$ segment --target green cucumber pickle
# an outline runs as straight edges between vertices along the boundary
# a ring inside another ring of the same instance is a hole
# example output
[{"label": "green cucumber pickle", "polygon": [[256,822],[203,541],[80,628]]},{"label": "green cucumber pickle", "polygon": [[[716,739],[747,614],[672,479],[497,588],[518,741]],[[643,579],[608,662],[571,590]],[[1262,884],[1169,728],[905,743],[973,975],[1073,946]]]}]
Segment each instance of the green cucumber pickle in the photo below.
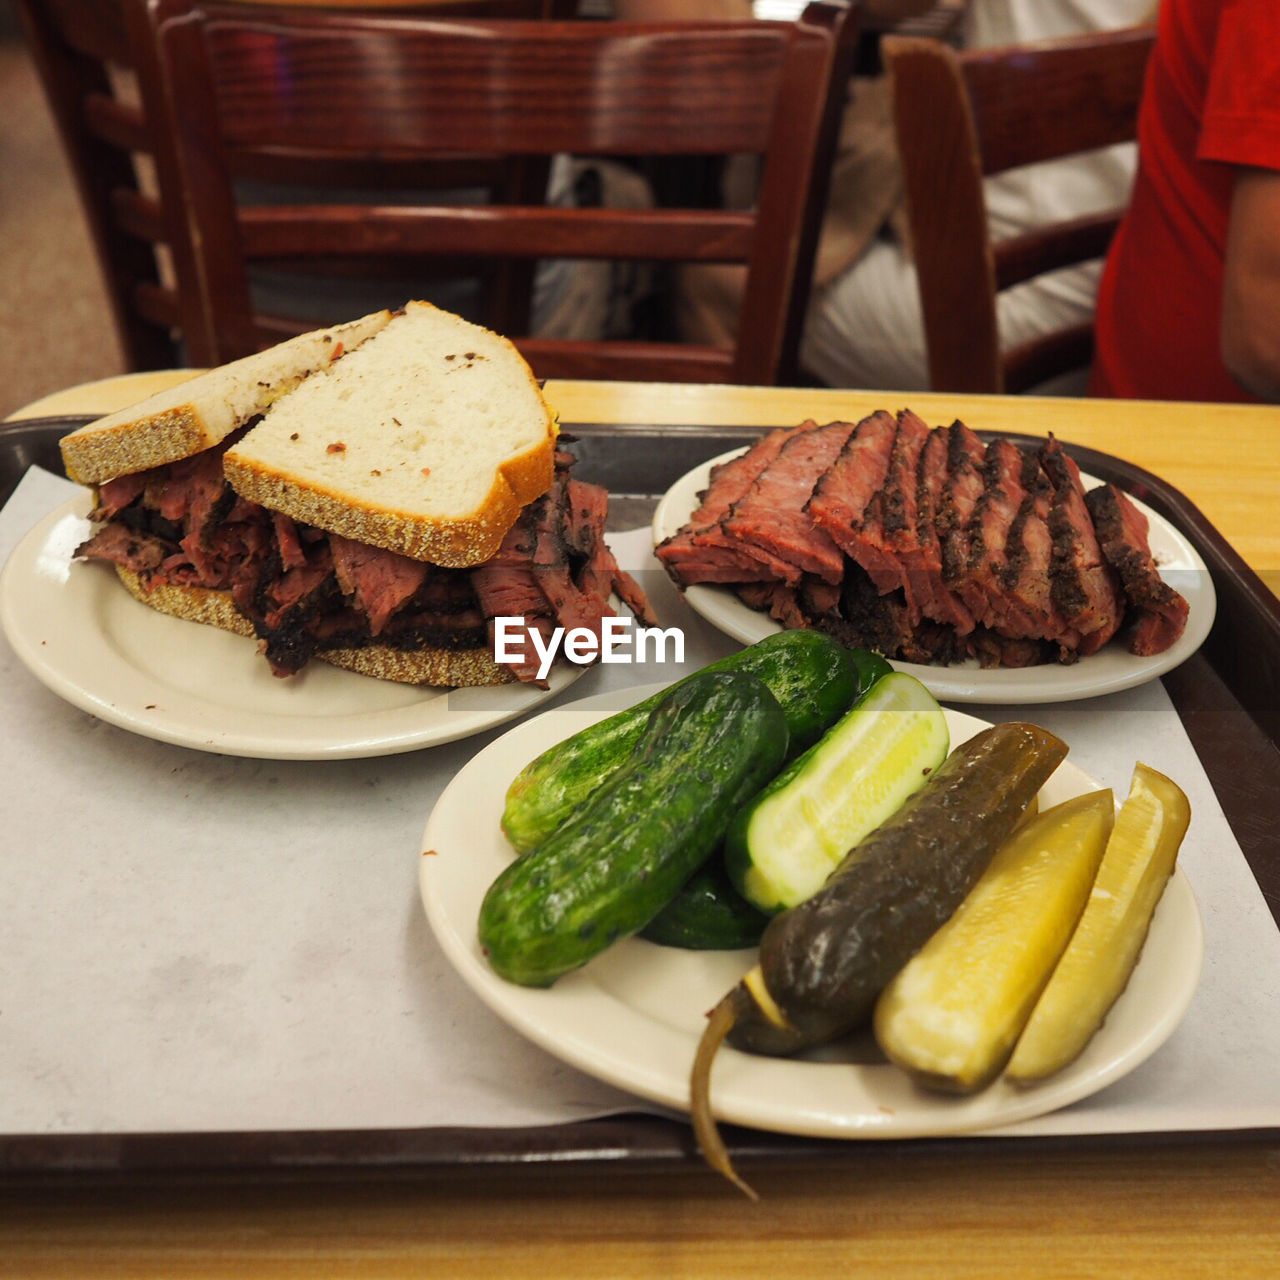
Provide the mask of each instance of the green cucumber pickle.
[{"label": "green cucumber pickle", "polygon": [[718,848],[730,816],[782,767],[788,751],[788,722],[777,700],[761,680],[744,672],[699,673],[667,692],[653,710],[629,759],[556,831],[533,851],[510,862],[490,887],[479,911],[478,938],[495,972],[520,985],[546,986],[619,940],[644,928]]},{"label": "green cucumber pickle", "polygon": [[730,881],[722,859],[713,856],[641,932],[640,937],[659,945],[690,950],[732,950],[757,946],[770,917],[761,912],[741,896]]},{"label": "green cucumber pickle", "polygon": [[[525,766],[510,784],[500,825],[510,842],[519,853],[533,850],[553,834],[631,755],[655,706],[681,682],[556,744]],[[867,685],[878,655],[858,654],[818,631],[779,632],[705,667],[699,672],[743,671],[762,680],[780,704],[785,715],[793,754],[810,747],[854,702]]]},{"label": "green cucumber pickle", "polygon": [[877,679],[865,696],[815,745],[796,759],[732,819],[726,837],[725,856],[730,878],[744,898],[764,912],[773,913],[795,905],[818,891],[849,849],[896,812],[946,758],[950,743],[944,712],[924,685],[909,674],[892,672]]}]

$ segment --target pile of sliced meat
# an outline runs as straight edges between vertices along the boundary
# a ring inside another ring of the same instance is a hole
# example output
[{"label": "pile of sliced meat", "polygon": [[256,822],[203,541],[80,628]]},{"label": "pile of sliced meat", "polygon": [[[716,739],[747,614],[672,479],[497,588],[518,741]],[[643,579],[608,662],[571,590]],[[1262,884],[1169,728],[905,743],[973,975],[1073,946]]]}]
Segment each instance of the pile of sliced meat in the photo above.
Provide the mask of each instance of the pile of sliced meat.
[{"label": "pile of sliced meat", "polygon": [[[145,587],[164,583],[230,592],[238,609],[251,621],[276,675],[292,675],[319,652],[378,644],[410,651],[427,647],[455,650],[491,647],[493,618],[517,615],[546,635],[556,626],[591,628],[599,636],[604,618],[615,616],[608,599],[615,591],[643,622],[654,621],[642,591],[617,565],[603,538],[608,496],[602,488],[571,478],[572,455],[559,450],[551,489],[524,510],[493,560],[472,569],[442,568],[301,524],[240,498],[223,478],[222,448],[101,485],[92,518],[102,526],[76,553],[86,558],[104,560],[134,571]],[[531,651],[527,658],[507,664],[518,679],[534,682],[538,666]]]},{"label": "pile of sliced meat", "polygon": [[1124,493],[1109,484],[1085,493],[1078,468],[1053,437],[1034,449],[999,438],[988,445],[961,422],[933,429],[906,409],[895,416],[882,410],[857,423],[809,423],[770,432],[744,453],[715,468],[690,522],[656,548],[658,557],[678,585],[721,584],[786,627],[822,629],[847,642],[915,663],[952,663],[975,657],[987,667],[1074,661],[1099,649],[1119,633],[1135,654],[1161,653],[1181,635],[1189,612],[1186,600],[1162,580],[1150,552],[1146,519]]}]

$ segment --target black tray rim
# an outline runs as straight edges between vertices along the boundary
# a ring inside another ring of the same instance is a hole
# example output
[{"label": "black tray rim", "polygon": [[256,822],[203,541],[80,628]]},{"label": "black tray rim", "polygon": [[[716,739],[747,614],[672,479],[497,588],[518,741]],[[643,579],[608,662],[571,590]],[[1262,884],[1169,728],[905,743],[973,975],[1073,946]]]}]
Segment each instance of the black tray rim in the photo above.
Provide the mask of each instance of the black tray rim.
[{"label": "black tray rim", "polygon": [[[406,1177],[497,1168],[546,1173],[554,1169],[607,1167],[617,1173],[703,1168],[687,1122],[637,1111],[563,1124],[522,1128],[463,1128],[0,1135],[0,1187],[19,1187],[186,1178],[331,1178],[349,1176]],[[965,1136],[879,1141],[809,1139],[727,1126],[723,1135],[736,1163],[743,1169],[782,1162],[832,1164],[878,1148],[905,1157],[918,1150],[1000,1160],[1012,1149],[1053,1153],[1119,1149],[1165,1150],[1183,1146],[1270,1144],[1280,1139],[1280,1127],[1044,1136]],[[1158,476],[1111,454],[1063,441],[1064,447],[1084,471],[1116,484],[1176,524],[1204,556],[1214,576],[1221,606],[1206,652],[1225,623],[1222,597],[1252,614],[1280,666],[1280,602],[1192,501]],[[100,416],[77,414],[0,421],[0,445],[20,453],[16,476],[0,462],[0,505],[7,501],[27,465],[46,460],[61,475],[54,447],[60,436]],[[764,434],[769,426],[563,422],[565,436],[645,435],[691,437],[722,443]],[[1043,435],[978,431],[984,439],[1005,438],[1028,446],[1043,443]],[[1258,729],[1280,759],[1280,721],[1268,718]],[[1268,903],[1280,925],[1280,897],[1268,894]],[[1270,853],[1280,872],[1280,846]],[[1197,654],[1191,661],[1205,667],[1208,661]],[[1253,719],[1250,708],[1240,701],[1241,712]],[[1170,690],[1181,715],[1184,703]]]}]

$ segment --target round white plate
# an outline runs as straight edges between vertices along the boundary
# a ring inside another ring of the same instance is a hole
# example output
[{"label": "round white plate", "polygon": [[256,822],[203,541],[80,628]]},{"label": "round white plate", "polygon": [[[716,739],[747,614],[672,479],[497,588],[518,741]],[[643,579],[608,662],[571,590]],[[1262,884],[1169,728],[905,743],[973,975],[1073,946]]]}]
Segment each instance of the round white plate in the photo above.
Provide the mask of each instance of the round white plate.
[{"label": "round white plate", "polygon": [[[1149,544],[1163,578],[1187,599],[1191,611],[1182,637],[1165,652],[1147,657],[1134,656],[1115,642],[1069,666],[1052,663],[1017,669],[982,669],[975,660],[951,666],[935,666],[893,661],[894,667],[918,677],[939,700],[1003,704],[1069,701],[1111,693],[1144,683],[1176,667],[1197,651],[1210,631],[1216,611],[1216,596],[1209,570],[1194,547],[1173,525],[1139,501],[1132,499],[1149,521]],[[770,616],[747,606],[727,586],[695,585],[682,591],[690,608],[727,634],[749,645],[782,628]],[[743,452],[737,449],[714,458],[687,473],[666,492],[655,512],[652,526],[655,545],[680,530],[700,504],[700,495],[708,486],[711,469]],[[1103,483],[1093,476],[1082,476],[1086,489]]]},{"label": "round white plate", "polygon": [[[558,1058],[621,1089],[672,1108],[687,1110],[690,1068],[707,1013],[754,963],[755,950],[709,953],[660,947],[635,938],[624,941],[543,991],[507,984],[486,964],[476,934],[479,909],[487,888],[514,855],[498,827],[505,791],[515,773],[542,750],[600,718],[653,693],[660,685],[596,696],[546,712],[516,727],[478,753],[443,792],[426,825],[419,883],[427,917],[449,960],[476,994],[512,1027]],[[1043,1114],[1092,1094],[1134,1069],[1166,1040],[1184,1013],[1198,981],[1203,949],[1199,914],[1188,883],[1178,871],[1159,905],[1139,964],[1104,1025],[1078,1060],[1055,1076],[1029,1089],[998,1082],[969,1099],[930,1094],[913,1086],[904,1074],[864,1051],[816,1061],[764,1058],[722,1048],[712,1075],[713,1108],[722,1120],[788,1133],[828,1137],[899,1138],[942,1135],[993,1128]],[[1064,763],[1042,791],[1043,804],[1055,803],[1098,786],[1078,769]],[[976,718],[948,710],[953,744],[986,726]]]},{"label": "round white plate", "polygon": [[88,493],[76,497],[38,523],[14,549],[0,579],[0,623],[19,658],[53,692],[100,719],[153,739],[220,754],[275,759],[355,758],[397,753],[455,740],[513,719],[551,698],[580,676],[585,668],[560,663],[545,691],[525,684],[446,690],[386,682],[315,662],[290,679],[275,678],[252,642],[221,630],[158,613],[130,597],[108,565],[73,563],[74,550],[91,534]]}]

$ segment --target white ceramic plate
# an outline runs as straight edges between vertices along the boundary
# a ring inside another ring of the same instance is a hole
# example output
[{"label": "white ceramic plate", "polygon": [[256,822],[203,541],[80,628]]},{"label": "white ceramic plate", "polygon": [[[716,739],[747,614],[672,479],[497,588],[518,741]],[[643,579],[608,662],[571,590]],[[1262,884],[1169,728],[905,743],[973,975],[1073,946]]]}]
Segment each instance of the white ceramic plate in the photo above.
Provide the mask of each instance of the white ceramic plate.
[{"label": "white ceramic plate", "polygon": [[[551,709],[507,732],[480,752],[447,786],[426,825],[419,883],[427,916],[448,958],[476,994],[506,1022],[555,1056],[591,1075],[653,1102],[687,1111],[689,1073],[706,1014],[754,962],[755,951],[700,953],[660,947],[637,939],[626,940],[544,991],[519,987],[499,979],[483,958],[476,936],[479,907],[489,885],[514,855],[498,828],[503,796],[513,774],[543,749],[661,686],[586,698],[568,707]],[[1035,1087],[1020,1089],[1001,1081],[969,1099],[945,1097],[918,1090],[898,1071],[864,1050],[819,1061],[772,1059],[721,1049],[712,1078],[713,1105],[721,1120],[802,1135],[861,1138],[901,1138],[944,1135],[993,1128],[1049,1112],[1094,1093],[1131,1071],[1163,1043],[1183,1015],[1198,981],[1203,949],[1199,914],[1188,883],[1178,871],[1160,903],[1138,967],[1102,1028],[1076,1063]],[[1078,769],[1064,763],[1042,791],[1043,804],[1054,803],[1097,786]],[[947,711],[954,744],[986,725],[972,716]]]},{"label": "white ceramic plate", "polygon": [[399,753],[462,738],[517,717],[551,698],[582,674],[584,668],[561,664],[544,691],[524,684],[444,691],[377,680],[316,662],[288,680],[275,678],[251,641],[214,628],[160,614],[130,597],[108,565],[73,564],[74,551],[91,533],[88,493],[79,495],[38,523],[15,548],[0,578],[0,623],[19,658],[51,691],[101,719],[149,738],[220,754],[277,759],[353,758]]},{"label": "white ceramic plate", "polygon": [[[1147,657],[1134,656],[1116,642],[1072,665],[1044,664],[1028,668],[984,670],[975,661],[944,667],[893,661],[894,666],[919,678],[939,700],[1001,704],[1069,701],[1110,693],[1142,684],[1169,671],[1195,653],[1209,633],[1216,611],[1216,596],[1209,572],[1198,552],[1174,526],[1141,502],[1133,500],[1150,522],[1149,543],[1162,577],[1188,600],[1191,611],[1182,637],[1164,653]],[[686,601],[702,618],[747,645],[781,629],[771,617],[744,604],[727,586],[695,585],[682,591]],[[700,504],[700,494],[707,488],[711,469],[742,451],[727,452],[690,471],[668,490],[655,511],[652,527],[655,545],[680,530]],[[1082,478],[1087,489],[1102,483],[1087,474]]]}]

